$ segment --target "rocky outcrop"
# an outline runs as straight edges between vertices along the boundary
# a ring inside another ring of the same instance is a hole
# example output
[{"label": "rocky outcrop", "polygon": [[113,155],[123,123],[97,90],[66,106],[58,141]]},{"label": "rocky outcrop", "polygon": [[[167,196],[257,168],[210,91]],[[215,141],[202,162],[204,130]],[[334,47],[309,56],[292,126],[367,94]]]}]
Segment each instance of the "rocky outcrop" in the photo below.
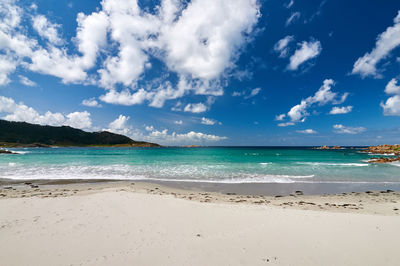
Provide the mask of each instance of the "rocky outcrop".
[{"label": "rocky outcrop", "polygon": [[327,145],[323,146],[313,148],[313,149],[326,150],[338,150],[343,148],[339,146],[332,146],[334,147],[326,146]]},{"label": "rocky outcrop", "polygon": [[400,156],[398,157],[393,158],[383,157],[378,158],[374,157],[370,158],[369,163],[389,163],[397,161],[400,161]]},{"label": "rocky outcrop", "polygon": [[382,154],[389,154],[400,155],[400,145],[396,144],[392,145],[384,144],[386,145],[371,146],[366,149],[365,152],[371,153]]}]

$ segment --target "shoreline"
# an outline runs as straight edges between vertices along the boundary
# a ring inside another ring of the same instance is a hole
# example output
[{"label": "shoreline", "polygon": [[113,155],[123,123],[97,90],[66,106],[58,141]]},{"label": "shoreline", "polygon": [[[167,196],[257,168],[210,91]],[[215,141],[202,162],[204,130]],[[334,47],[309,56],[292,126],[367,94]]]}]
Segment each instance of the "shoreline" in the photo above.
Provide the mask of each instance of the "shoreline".
[{"label": "shoreline", "polygon": [[355,192],[378,191],[385,191],[387,190],[400,191],[400,182],[304,182],[282,183],[234,183],[193,181],[160,180],[138,179],[127,180],[125,179],[70,179],[14,179],[0,178],[0,188],[5,186],[14,185],[23,185],[26,183],[32,183],[38,185],[55,185],[82,184],[94,184],[98,183],[106,185],[109,184],[127,184],[134,183],[163,186],[173,189],[219,193],[224,194],[232,192],[236,194],[243,195],[283,196],[288,196],[300,190],[305,195],[330,195]]},{"label": "shoreline", "polygon": [[329,184],[325,189],[326,193],[322,193],[321,187],[315,187],[302,184],[261,184],[231,184],[227,185],[203,184],[199,187],[199,183],[190,184],[175,182],[161,182],[89,180],[29,180],[14,182],[5,182],[0,179],[0,199],[21,198],[55,198],[95,194],[107,192],[121,192],[158,195],[163,196],[173,196],[174,198],[203,203],[215,203],[269,206],[281,208],[335,212],[345,212],[400,216],[400,189],[393,189],[393,187],[382,187],[382,189],[368,189],[364,186],[356,188],[347,186],[347,191],[334,191],[341,188],[335,184]]}]

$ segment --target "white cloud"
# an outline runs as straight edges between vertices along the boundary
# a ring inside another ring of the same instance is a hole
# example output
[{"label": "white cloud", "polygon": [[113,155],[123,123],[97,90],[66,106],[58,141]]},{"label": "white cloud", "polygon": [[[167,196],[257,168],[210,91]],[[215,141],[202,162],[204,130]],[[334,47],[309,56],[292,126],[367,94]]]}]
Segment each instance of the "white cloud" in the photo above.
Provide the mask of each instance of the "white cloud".
[{"label": "white cloud", "polygon": [[304,117],[308,116],[307,107],[308,109],[309,104],[307,100],[302,100],[300,104],[293,106],[288,113],[288,117],[290,117],[292,121],[293,121],[297,122],[302,120]]},{"label": "white cloud", "polygon": [[182,120],[178,120],[173,122],[175,123],[173,124],[182,125],[183,123],[183,121]]},{"label": "white cloud", "polygon": [[297,130],[296,132],[303,134],[315,134],[318,132],[312,129],[306,129],[304,130]]},{"label": "white cloud", "polygon": [[[328,104],[341,104],[346,100],[348,96],[347,92],[340,95],[338,93],[331,90],[335,82],[331,79],[325,79],[322,86],[319,89],[314,95],[302,100],[301,100],[300,104],[298,104],[292,107],[287,114],[287,117],[290,118],[291,122],[304,122],[307,116],[309,116],[308,109],[315,105],[322,106]],[[285,114],[283,114],[276,116],[276,120],[281,121],[285,118]],[[280,124],[285,124],[284,122]]]},{"label": "white cloud", "polygon": [[400,93],[400,85],[397,85],[397,81],[398,82],[394,77],[393,80],[392,78],[386,86],[385,89],[385,93],[390,94],[395,94],[399,95]]},{"label": "white cloud", "polygon": [[261,88],[255,88],[251,90],[250,94],[246,97],[245,97],[246,99],[251,98],[258,95],[261,91]]},{"label": "white cloud", "polygon": [[396,96],[389,97],[386,101],[385,103],[381,103],[381,108],[382,106],[383,110],[384,115],[389,116],[400,116],[400,95],[394,95]]},{"label": "white cloud", "polygon": [[[65,83],[94,84],[104,87],[107,91],[100,99],[108,103],[128,105],[147,103],[154,107],[162,107],[165,101],[182,97],[190,93],[208,96],[221,96],[230,72],[236,67],[235,63],[244,45],[250,41],[249,35],[257,23],[260,16],[260,7],[257,0],[239,0],[235,1],[225,0],[194,0],[188,3],[176,0],[164,0],[153,10],[139,7],[137,0],[102,0],[100,9],[88,15],[81,13],[77,14],[77,23],[76,36],[69,40],[63,40],[60,36],[61,26],[53,23],[35,9],[28,9],[17,6],[16,1],[0,1],[0,52],[7,54],[7,64],[2,62],[0,69],[0,85],[9,83],[9,76],[19,65],[31,71],[60,78]],[[161,76],[167,76],[171,71],[178,76],[178,84],[167,84],[166,77],[148,81],[150,84],[138,89],[138,81],[142,80],[151,67],[150,58],[155,58],[165,64],[167,71]],[[30,36],[31,28],[36,30],[43,39],[42,43]],[[22,22],[27,17],[32,17],[32,26]]]},{"label": "white cloud", "polygon": [[191,131],[185,134],[172,134],[172,138],[180,142],[185,141],[192,141],[196,142],[207,141],[214,142],[224,140],[228,138],[224,136],[219,136],[210,134],[206,134],[201,132],[197,132]]},{"label": "white cloud", "polygon": [[366,128],[362,127],[352,127],[344,126],[340,124],[337,124],[332,127],[335,129],[334,132],[340,134],[358,134],[366,131]]},{"label": "white cloud", "polygon": [[295,124],[294,122],[285,122],[283,123],[279,123],[278,126],[280,127],[284,127],[296,125]]},{"label": "white cloud", "polygon": [[42,15],[38,15],[33,17],[32,16],[33,26],[33,27],[42,38],[46,39],[52,44],[57,45],[61,45],[63,42],[62,38],[60,38],[58,32],[58,28],[60,28],[60,25],[49,22],[46,17]]},{"label": "white cloud", "polygon": [[207,111],[207,109],[208,109],[206,105],[202,103],[198,103],[194,104],[190,103],[186,105],[184,109],[184,112],[201,113]]},{"label": "white cloud", "polygon": [[389,56],[391,51],[398,47],[400,44],[400,10],[397,15],[394,19],[394,25],[389,27],[382,33],[378,35],[377,40],[375,46],[371,52],[367,53],[362,57],[358,58],[354,65],[352,70],[352,74],[358,74],[362,77],[372,76],[376,78],[382,77],[377,68],[377,64],[381,61]]},{"label": "white cloud", "polygon": [[85,99],[82,101],[82,105],[90,107],[102,107],[102,105],[98,103],[98,102],[95,98],[91,98],[89,99]]},{"label": "white cloud", "polygon": [[286,114],[279,114],[281,115],[276,115],[275,118],[276,121],[283,121],[286,116]]},{"label": "white cloud", "polygon": [[118,134],[127,135],[132,132],[132,128],[127,124],[130,118],[129,116],[125,116],[121,114],[118,118],[113,121],[109,123],[108,129],[104,129],[107,131],[112,132]]},{"label": "white cloud", "polygon": [[283,58],[287,57],[289,52],[289,48],[288,46],[293,40],[294,42],[294,37],[289,35],[288,35],[277,42],[274,46],[274,48],[273,48],[275,52],[279,53],[279,57]]},{"label": "white cloud", "polygon": [[301,14],[300,12],[293,12],[286,21],[285,25],[286,27],[292,24],[300,18]]},{"label": "white cloud", "polygon": [[385,93],[393,95],[394,93],[394,96],[389,97],[386,101],[385,103],[381,103],[381,108],[382,106],[384,115],[389,116],[400,116],[400,86],[397,85],[397,80],[392,78],[386,86],[385,91]]},{"label": "white cloud", "polygon": [[90,113],[86,111],[82,112],[74,112],[67,115],[66,118],[67,118],[64,124],[75,128],[86,129],[90,129],[92,125],[91,119],[90,117]]},{"label": "white cloud", "polygon": [[203,117],[201,119],[201,124],[209,125],[213,125],[217,124],[222,125],[222,123],[217,121],[216,120]]},{"label": "white cloud", "polygon": [[234,91],[232,94],[233,97],[238,97],[245,96],[242,98],[247,99],[248,99],[258,95],[261,91],[262,89],[258,87],[259,88],[255,88],[250,91],[244,91],[238,92],[240,91]]},{"label": "white cloud", "polygon": [[245,95],[244,94],[244,92],[242,92],[234,91],[232,94],[233,97],[237,97]]},{"label": "white cloud", "polygon": [[32,87],[37,86],[37,84],[28,78],[24,76],[20,75],[18,75],[18,76],[20,83],[26,86],[28,86]]},{"label": "white cloud", "polygon": [[290,62],[287,68],[290,70],[297,70],[301,64],[302,64],[307,61],[316,57],[321,53],[322,49],[321,44],[318,40],[312,40],[308,42],[306,41],[302,41],[304,42],[298,44],[298,50],[297,48],[295,52],[290,58]]},{"label": "white cloud", "polygon": [[294,5],[294,0],[290,0],[286,5],[285,3],[285,7],[289,9],[290,8]]},{"label": "white cloud", "polygon": [[90,129],[92,124],[89,112],[75,112],[68,114],[65,116],[60,113],[53,113],[49,111],[42,115],[37,112],[36,110],[31,107],[29,107],[22,103],[17,103],[11,98],[0,96],[0,113],[6,114],[3,119],[11,121],[22,121],[36,124],[57,126],[66,125],[82,129]]},{"label": "white cloud", "polygon": [[178,20],[169,27],[162,28],[162,32],[161,41],[165,46],[167,52],[166,61],[169,67],[182,75],[189,75],[195,78],[206,79],[214,79],[219,77],[225,69],[231,67],[231,61],[237,51],[244,43],[243,33],[250,33],[259,18],[259,7],[256,0],[239,0],[235,1],[225,0],[216,1],[212,0],[193,0],[182,13]]},{"label": "white cloud", "polygon": [[126,89],[120,92],[117,92],[117,91],[113,89],[109,91],[104,95],[101,95],[99,98],[101,101],[112,104],[127,105],[127,106],[136,104],[140,104],[144,102],[147,98],[148,94],[144,89],[140,89],[132,94],[128,89]]},{"label": "white cloud", "polygon": [[330,114],[334,115],[339,114],[345,114],[351,112],[353,108],[353,106],[350,106],[336,107],[337,106],[333,107],[329,113]]},{"label": "white cloud", "polygon": [[17,67],[17,63],[11,56],[5,55],[0,55],[0,86],[5,85],[6,85],[10,82],[9,75],[10,74],[15,71],[16,67]]},{"label": "white cloud", "polygon": [[147,138],[148,140],[160,143],[166,143],[175,145],[182,144],[195,144],[211,142],[217,142],[228,138],[224,136],[220,136],[209,134],[204,134],[206,133],[192,131],[185,133],[179,133],[173,132],[169,134],[167,129],[160,131],[156,130],[150,133],[150,134]]},{"label": "white cloud", "polygon": [[228,138],[224,136],[219,136],[200,132],[190,131],[186,133],[177,133],[175,132],[169,133],[167,129],[158,130],[153,126],[145,126],[145,133],[139,130],[134,128],[128,124],[129,120],[129,116],[120,115],[117,119],[111,122],[107,128],[102,130],[110,131],[114,133],[121,134],[125,135],[135,140],[147,141],[157,143],[164,145],[175,145],[198,144],[204,144],[212,142],[217,142]]},{"label": "white cloud", "polygon": [[154,127],[152,126],[145,126],[145,130],[148,131],[154,131]]}]

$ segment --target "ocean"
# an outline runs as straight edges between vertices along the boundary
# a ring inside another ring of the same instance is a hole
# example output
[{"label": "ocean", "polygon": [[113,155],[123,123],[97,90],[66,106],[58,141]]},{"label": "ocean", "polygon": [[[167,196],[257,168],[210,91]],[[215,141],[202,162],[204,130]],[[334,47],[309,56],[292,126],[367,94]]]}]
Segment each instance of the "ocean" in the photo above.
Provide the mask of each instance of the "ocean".
[{"label": "ocean", "polygon": [[170,147],[166,148],[31,148],[9,149],[19,153],[15,155],[0,154],[0,179],[26,180],[47,179],[53,180],[62,179],[82,179],[133,180],[183,182],[196,182],[230,184],[253,183],[377,183],[400,184],[400,164],[371,164],[367,162],[370,157],[382,155],[367,154],[358,149],[324,150],[316,150],[309,147],[211,147],[191,148]]}]

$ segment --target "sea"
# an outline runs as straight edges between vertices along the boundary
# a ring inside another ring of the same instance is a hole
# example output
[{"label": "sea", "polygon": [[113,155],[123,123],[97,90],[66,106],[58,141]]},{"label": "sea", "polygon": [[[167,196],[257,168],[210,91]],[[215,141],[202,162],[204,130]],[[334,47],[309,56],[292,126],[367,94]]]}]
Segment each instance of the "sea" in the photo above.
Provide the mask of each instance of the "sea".
[{"label": "sea", "polygon": [[[372,164],[367,161],[372,157],[377,157],[382,155],[365,153],[362,149],[354,148],[345,148],[338,150],[318,150],[311,147],[201,147],[195,148],[168,147],[164,148],[27,148],[9,149],[19,154],[0,154],[0,178],[16,180],[58,180],[62,179],[105,180],[130,180],[176,182],[192,182],[228,184],[291,183],[355,183],[400,184],[400,164],[393,163],[385,164]],[[395,156],[387,153],[386,157]]]}]

